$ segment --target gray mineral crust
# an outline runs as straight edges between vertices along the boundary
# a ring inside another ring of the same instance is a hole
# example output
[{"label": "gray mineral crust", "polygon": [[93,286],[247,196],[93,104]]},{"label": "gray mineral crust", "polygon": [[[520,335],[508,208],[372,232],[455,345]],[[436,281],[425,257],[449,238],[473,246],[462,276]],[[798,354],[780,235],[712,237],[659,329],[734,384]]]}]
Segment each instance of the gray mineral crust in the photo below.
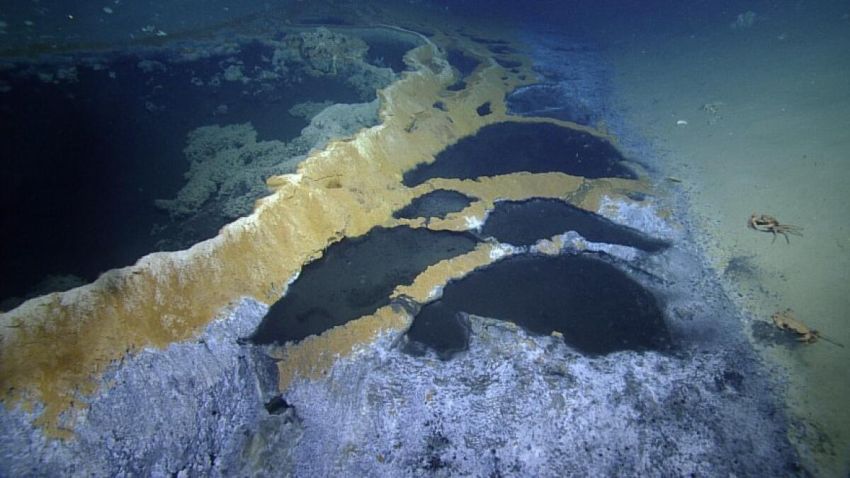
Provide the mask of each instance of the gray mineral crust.
[{"label": "gray mineral crust", "polygon": [[469,315],[470,347],[449,360],[440,360],[432,351],[418,357],[404,353],[404,331],[388,332],[337,361],[322,379],[298,378],[279,396],[275,363],[263,348],[238,340],[251,335],[269,308],[246,298],[221,314],[198,338],[158,350],[145,350],[116,364],[72,424],[76,438],[68,441],[48,440],[32,423],[38,411],[0,408],[0,476],[372,476],[376,477],[467,476],[783,476],[793,473],[797,457],[787,439],[789,424],[781,407],[781,390],[770,378],[743,333],[740,316],[680,230],[653,220],[652,207],[637,208],[605,199],[603,213],[620,222],[673,241],[674,246],[657,255],[596,245],[588,252],[565,248],[566,253],[592,253],[622,270],[658,296],[673,341],[670,351],[628,351],[599,356],[580,355],[559,336],[535,336],[508,322]]}]

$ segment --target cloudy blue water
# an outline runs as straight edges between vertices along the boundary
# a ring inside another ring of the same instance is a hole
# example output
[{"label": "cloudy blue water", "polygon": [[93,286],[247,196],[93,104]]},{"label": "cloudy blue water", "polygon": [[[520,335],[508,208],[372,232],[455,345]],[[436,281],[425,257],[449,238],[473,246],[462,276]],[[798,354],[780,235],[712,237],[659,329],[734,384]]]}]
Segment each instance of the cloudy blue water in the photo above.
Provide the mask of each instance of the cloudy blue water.
[{"label": "cloudy blue water", "polygon": [[[95,472],[175,473],[187,470],[224,475],[268,470],[305,476],[439,476],[678,475],[699,474],[849,476],[850,418],[843,403],[850,388],[846,349],[823,341],[804,346],[771,325],[770,313],[790,307],[833,342],[850,345],[847,311],[848,220],[843,178],[850,178],[846,79],[850,78],[850,5],[845,1],[431,1],[393,2],[396,7],[438,12],[469,23],[509,26],[531,60],[538,80],[506,97],[511,115],[566,120],[612,133],[618,149],[670,203],[678,230],[644,230],[673,244],[671,251],[638,258],[603,244],[592,251],[629,274],[629,286],[657,298],[667,314],[662,352],[617,352],[592,358],[566,343],[451,309],[451,333],[413,331],[446,343],[447,355],[385,342],[340,365],[339,376],[292,388],[269,419],[241,402],[209,436],[182,432],[168,438],[191,445],[156,462],[156,449],[141,432],[131,436],[141,458],[126,457],[120,444],[97,450],[105,432],[124,423],[93,420],[81,428],[82,442],[49,454],[36,445],[22,419],[4,415],[1,422],[11,433],[1,446],[13,472],[43,462],[67,472],[91,456]],[[300,158],[329,139],[308,128],[332,103],[350,104],[333,118],[351,120],[333,134],[349,134],[378,121],[374,92],[405,70],[401,55],[420,40],[397,43],[373,31],[359,36],[369,46],[368,71],[380,78],[365,86],[345,77],[291,82],[272,59],[284,36],[273,25],[282,12],[309,12],[308,1],[62,2],[7,2],[0,9],[0,149],[2,156],[2,311],[30,297],[87,283],[108,269],[128,265],[150,251],[182,249],[214,235],[221,226],[249,212],[252,201],[263,194],[261,178],[292,171]],[[268,311],[257,303],[244,303],[231,314],[232,325],[211,326],[202,339],[229,344],[215,351],[224,368],[207,372],[216,378],[164,408],[191,425],[196,410],[218,409],[245,386],[254,401],[274,395],[271,361],[238,339],[254,334]],[[194,343],[153,356],[142,356],[118,373],[129,384],[93,404],[93,410],[125,410],[137,395],[171,393],[166,377],[192,375],[176,364],[151,373],[148,361],[186,362],[215,353]],[[211,133],[231,135],[217,146],[255,168],[243,181],[208,177],[220,189],[192,203],[181,193],[202,139]],[[787,244],[746,228],[746,218],[757,211],[805,228]],[[451,49],[447,58],[465,77],[479,65],[476,60]],[[345,22],[333,8],[320,8],[308,29]],[[248,445],[221,445],[244,424],[255,434]],[[254,469],[238,446],[264,448]],[[154,428],[168,426],[168,416],[136,417]],[[414,405],[434,395],[446,397],[435,410]],[[163,380],[148,392],[145,372]],[[648,229],[646,222],[625,218],[626,226]],[[231,384],[216,396],[215,379]],[[449,91],[467,87],[462,77]]]}]

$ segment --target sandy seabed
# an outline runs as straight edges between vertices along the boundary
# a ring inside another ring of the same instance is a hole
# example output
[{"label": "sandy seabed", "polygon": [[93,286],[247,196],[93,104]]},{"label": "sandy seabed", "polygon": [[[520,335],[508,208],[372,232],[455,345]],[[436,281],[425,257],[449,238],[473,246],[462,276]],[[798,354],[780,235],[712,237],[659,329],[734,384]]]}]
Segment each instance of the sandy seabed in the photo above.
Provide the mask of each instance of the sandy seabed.
[{"label": "sandy seabed", "polygon": [[[749,321],[770,321],[771,314],[791,307],[797,318],[834,341],[850,347],[850,232],[846,185],[850,180],[850,89],[850,21],[846,14],[790,9],[757,16],[751,28],[736,28],[720,23],[679,36],[633,36],[617,44],[610,52],[617,69],[617,91],[631,120],[662,154],[662,176],[687,196],[704,250],[720,275],[729,294],[745,312]],[[812,345],[795,347],[772,346],[755,340],[766,359],[787,382],[787,402],[798,422],[793,439],[818,476],[846,476],[850,467],[850,412],[846,405],[850,391],[849,350],[823,341]],[[803,237],[773,238],[745,227],[751,213],[769,214],[786,223],[804,227]]]}]

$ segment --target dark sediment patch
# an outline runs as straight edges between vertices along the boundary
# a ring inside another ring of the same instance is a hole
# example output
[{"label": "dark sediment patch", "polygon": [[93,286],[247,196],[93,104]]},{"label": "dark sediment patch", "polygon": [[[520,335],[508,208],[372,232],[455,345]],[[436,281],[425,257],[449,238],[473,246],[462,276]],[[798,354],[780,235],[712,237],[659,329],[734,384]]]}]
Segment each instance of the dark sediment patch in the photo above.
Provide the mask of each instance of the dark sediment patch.
[{"label": "dark sediment patch", "polygon": [[[600,259],[583,255],[542,256],[527,255],[508,258],[449,283],[444,289],[442,298],[423,307],[407,335],[409,340],[436,350],[442,356],[450,355],[463,340],[460,312],[504,320],[516,323],[532,333],[545,334],[560,332],[567,344],[588,355],[600,355],[626,350],[667,350],[670,345],[670,335],[655,297],[650,292],[617,268]],[[419,316],[425,317],[426,321],[418,325]],[[440,330],[430,329],[432,324]]]},{"label": "dark sediment patch", "polygon": [[265,403],[265,407],[269,415],[280,415],[284,413],[289,410],[293,409],[292,405],[288,403],[288,402],[279,395],[272,398],[272,399]]},{"label": "dark sediment patch", "polygon": [[369,47],[366,60],[370,63],[379,66],[383,66],[391,68],[396,73],[407,70],[408,68],[404,61],[404,57],[407,52],[421,44],[421,40],[411,35],[409,39],[396,34],[390,34],[381,30],[357,32],[353,33],[365,41]]},{"label": "dark sediment patch", "polygon": [[502,44],[492,44],[487,48],[492,52],[498,54],[505,54],[512,53],[513,49],[506,45]]},{"label": "dark sediment patch", "polygon": [[723,275],[730,277],[737,281],[746,280],[757,280],[762,272],[759,268],[754,259],[755,255],[736,255],[730,258],[723,270]]},{"label": "dark sediment patch", "polygon": [[461,80],[459,80],[446,87],[446,90],[451,91],[461,91],[465,89],[467,85],[465,81]]},{"label": "dark sediment patch", "polygon": [[454,49],[448,50],[447,58],[450,64],[460,72],[462,79],[473,73],[479,65],[480,61],[474,57],[466,55],[462,51]]},{"label": "dark sediment patch", "polygon": [[501,58],[495,58],[496,62],[501,66],[505,68],[510,69],[518,68],[522,66],[522,62],[514,60],[507,59]]},{"label": "dark sediment patch", "polygon": [[409,187],[420,184],[432,178],[447,178],[468,179],[526,171],[532,173],[557,172],[590,178],[613,177],[635,179],[637,175],[621,163],[625,159],[609,142],[585,132],[546,123],[526,123],[504,122],[483,127],[477,134],[462,139],[439,153],[433,163],[420,165],[404,174],[404,184]]},{"label": "dark sediment patch", "polygon": [[794,333],[778,328],[774,324],[767,321],[756,320],[751,323],[751,333],[753,338],[757,343],[768,346],[779,346],[789,348],[797,348],[805,344],[798,340]]},{"label": "dark sediment patch", "polygon": [[490,39],[481,37],[473,36],[467,36],[472,40],[482,44],[489,45],[507,45],[508,43],[507,41],[498,39]]},{"label": "dark sediment patch", "polygon": [[272,306],[251,338],[254,343],[264,344],[298,341],[374,312],[381,307],[389,304],[389,296],[396,286],[410,284],[416,276],[432,264],[473,250],[477,240],[469,234],[399,227],[391,229],[375,228],[363,237],[347,238],[327,248],[324,257],[305,266],[297,280],[291,285],[287,294]]},{"label": "dark sediment patch", "polygon": [[524,116],[546,117],[568,121],[584,125],[592,125],[600,119],[597,113],[593,112],[589,107],[570,93],[564,85],[547,83],[522,87],[509,94],[506,101],[509,114]]},{"label": "dark sediment patch", "polygon": [[392,217],[410,219],[422,217],[427,218],[437,217],[444,218],[450,213],[462,211],[472,203],[473,199],[465,195],[455,191],[443,190],[436,190],[416,198],[408,205],[394,213]]},{"label": "dark sediment patch", "polygon": [[298,24],[305,25],[330,26],[345,26],[350,25],[353,23],[345,18],[328,16],[316,16],[314,17],[304,17],[296,19]]},{"label": "dark sediment patch", "polygon": [[539,240],[569,231],[575,231],[589,241],[624,245],[655,253],[669,246],[666,242],[650,237],[640,231],[615,223],[602,216],[579,208],[560,200],[535,198],[524,201],[499,201],[489,215],[481,231],[481,235],[493,237],[499,241],[518,246],[531,246]]},{"label": "dark sediment patch", "polygon": [[408,340],[404,343],[403,351],[411,355],[418,356],[425,355],[430,348],[443,360],[448,360],[455,354],[468,348],[470,333],[469,319],[465,314],[455,311],[442,301],[437,301],[420,310],[406,335]]}]

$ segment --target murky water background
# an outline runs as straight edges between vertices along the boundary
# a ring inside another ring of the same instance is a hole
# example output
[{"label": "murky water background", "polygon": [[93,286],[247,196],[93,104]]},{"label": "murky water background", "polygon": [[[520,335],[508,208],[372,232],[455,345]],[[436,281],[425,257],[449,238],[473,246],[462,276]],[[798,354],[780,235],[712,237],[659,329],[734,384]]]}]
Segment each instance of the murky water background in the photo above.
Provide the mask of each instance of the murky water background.
[{"label": "murky water background", "polygon": [[[779,383],[784,381],[793,424],[792,438],[810,471],[821,476],[846,476],[850,467],[849,357],[850,349],[850,216],[845,189],[850,179],[850,7],[844,2],[718,2],[683,5],[676,2],[604,3],[591,7],[536,1],[517,10],[514,3],[458,1],[425,3],[426,8],[513,20],[539,75],[540,83],[515,91],[507,103],[514,114],[560,118],[610,131],[633,156],[626,158],[646,170],[658,192],[681,198],[692,232],[727,293],[744,314],[745,330]],[[3,217],[4,243],[4,282],[0,297],[22,296],[45,276],[58,272],[76,275],[85,283],[106,269],[130,263],[147,252],[165,248],[151,227],[164,219],[153,201],[176,194],[188,164],[181,161],[188,132],[208,122],[253,122],[260,140],[293,140],[310,118],[289,113],[297,103],[368,101],[361,92],[329,80],[296,90],[247,88],[238,76],[218,78],[222,86],[209,90],[211,76],[238,64],[216,56],[171,65],[168,58],[129,56],[80,60],[80,69],[56,69],[20,79],[16,57],[79,48],[103,49],[138,42],[154,44],[260,21],[270,12],[301,11],[300,1],[270,5],[197,3],[143,5],[118,2],[69,6],[59,1],[17,5],[0,12],[0,50],[7,58],[0,71],[0,105],[4,161],[34,158],[4,165]],[[633,177],[614,153],[585,134],[535,136],[491,127],[447,149],[444,154],[470,158],[485,149],[474,169],[453,171],[440,161],[404,175],[409,186],[433,177],[471,177],[516,171],[488,161],[496,156],[533,158],[518,170],[528,170],[560,151],[582,151],[611,161],[595,163],[604,169],[569,171],[586,175]],[[785,309],[832,341],[804,344],[770,339],[771,316]],[[403,47],[378,35],[365,39],[373,44],[367,63],[403,71]],[[803,237],[779,238],[746,227],[753,213],[775,216],[780,222],[803,227]],[[462,75],[447,91],[461,92],[478,61],[452,49],[446,56]],[[238,65],[245,72],[271,54],[257,44],[243,49]],[[449,195],[424,208],[438,213],[464,207],[465,199]],[[226,220],[193,225],[192,241],[210,237]],[[314,14],[314,23],[345,24],[329,10]],[[463,340],[441,337],[450,353],[463,349]],[[489,103],[475,104],[478,116],[491,114]],[[506,45],[495,42],[488,49],[508,54]],[[496,59],[507,69],[521,65],[510,60]],[[18,212],[41,222],[24,225]],[[43,254],[19,254],[28,247]],[[538,149],[513,149],[531,143]],[[366,262],[381,254],[380,246]],[[369,295],[355,290],[352,298]]]}]

